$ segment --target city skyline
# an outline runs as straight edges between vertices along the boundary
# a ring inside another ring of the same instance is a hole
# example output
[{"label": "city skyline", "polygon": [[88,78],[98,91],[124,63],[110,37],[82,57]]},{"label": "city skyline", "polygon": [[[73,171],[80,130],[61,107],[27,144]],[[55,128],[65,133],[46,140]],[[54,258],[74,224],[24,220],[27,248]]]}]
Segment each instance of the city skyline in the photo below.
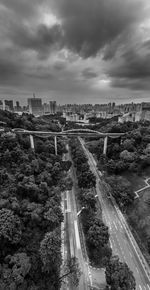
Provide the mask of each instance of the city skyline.
[{"label": "city skyline", "polygon": [[38,97],[42,97],[45,102],[51,99],[56,100],[59,104],[72,103],[106,103],[115,101],[117,104],[133,102],[137,103],[149,101],[150,77],[150,65],[149,61],[150,45],[150,22],[149,18],[150,6],[148,0],[135,0],[123,2],[119,0],[95,1],[85,0],[79,1],[69,0],[57,1],[59,0],[41,1],[18,0],[8,1],[0,0],[0,17],[1,21],[0,32],[0,99],[10,99],[19,100],[22,106],[27,103],[27,98],[31,98],[33,93]]}]

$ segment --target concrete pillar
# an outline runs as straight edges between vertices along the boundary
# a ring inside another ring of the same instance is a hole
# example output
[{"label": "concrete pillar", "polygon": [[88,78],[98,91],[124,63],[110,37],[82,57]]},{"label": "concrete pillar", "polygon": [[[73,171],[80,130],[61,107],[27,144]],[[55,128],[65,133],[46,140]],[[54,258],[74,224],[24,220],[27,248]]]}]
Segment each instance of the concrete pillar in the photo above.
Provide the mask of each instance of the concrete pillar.
[{"label": "concrete pillar", "polygon": [[5,100],[1,101],[3,102],[3,109],[5,112],[6,107],[5,109]]},{"label": "concrete pillar", "polygon": [[57,155],[57,136],[54,136],[54,140],[55,150],[55,155]]},{"label": "concrete pillar", "polygon": [[107,147],[108,137],[107,135],[104,139],[104,145],[103,150],[103,154],[106,155],[107,151]]},{"label": "concrete pillar", "polygon": [[33,135],[30,135],[30,139],[31,149],[35,150],[34,149],[34,140]]}]

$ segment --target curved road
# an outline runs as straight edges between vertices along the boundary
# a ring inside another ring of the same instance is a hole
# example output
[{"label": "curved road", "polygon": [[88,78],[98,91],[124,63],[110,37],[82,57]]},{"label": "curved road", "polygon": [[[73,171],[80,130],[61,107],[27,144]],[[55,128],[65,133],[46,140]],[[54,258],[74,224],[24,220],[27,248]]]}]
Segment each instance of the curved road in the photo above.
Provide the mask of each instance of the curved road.
[{"label": "curved road", "polygon": [[95,161],[91,153],[85,148],[85,144],[83,139],[79,138],[83,148],[88,158],[90,167],[92,171],[96,176],[97,182],[96,189],[98,197],[102,206],[104,223],[105,222],[109,228],[110,236],[110,244],[114,255],[118,255],[121,261],[127,263],[129,267],[133,272],[136,280],[136,290],[150,290],[150,272],[149,267],[142,254],[134,238],[124,217],[113,199],[108,198],[103,190],[99,172],[97,169]]}]

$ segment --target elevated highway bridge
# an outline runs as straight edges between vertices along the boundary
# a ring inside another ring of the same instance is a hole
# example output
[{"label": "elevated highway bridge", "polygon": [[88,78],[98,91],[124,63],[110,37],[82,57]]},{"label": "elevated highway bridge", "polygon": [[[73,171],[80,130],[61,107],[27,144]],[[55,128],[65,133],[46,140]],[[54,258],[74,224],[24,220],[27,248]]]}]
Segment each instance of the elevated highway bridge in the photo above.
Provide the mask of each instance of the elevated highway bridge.
[{"label": "elevated highway bridge", "polygon": [[[55,153],[57,156],[57,137],[67,136],[70,137],[95,137],[104,138],[104,143],[103,154],[106,155],[107,149],[108,136],[110,138],[117,138],[122,136],[126,134],[124,133],[117,133],[105,132],[107,133],[92,130],[90,129],[74,129],[57,132],[47,131],[33,131],[27,130],[20,128],[15,128],[11,130],[13,133],[18,134],[29,135],[30,137],[31,148],[34,149],[34,139],[33,137],[35,136],[43,138],[54,137],[55,147]],[[3,132],[4,132],[4,130],[0,131]]]}]

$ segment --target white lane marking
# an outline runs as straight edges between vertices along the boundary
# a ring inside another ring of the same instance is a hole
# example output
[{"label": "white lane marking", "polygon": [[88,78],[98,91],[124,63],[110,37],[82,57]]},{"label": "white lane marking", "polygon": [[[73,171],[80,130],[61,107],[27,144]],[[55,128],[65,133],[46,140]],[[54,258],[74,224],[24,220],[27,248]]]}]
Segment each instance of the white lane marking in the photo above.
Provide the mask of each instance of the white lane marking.
[{"label": "white lane marking", "polygon": [[120,220],[118,222],[121,228],[123,228],[121,223]]},{"label": "white lane marking", "polygon": [[67,213],[71,212],[71,209],[67,209],[66,208],[65,213]]},{"label": "white lane marking", "polygon": [[137,267],[136,268],[136,269],[139,274],[139,271]]},{"label": "white lane marking", "polygon": [[89,267],[88,268],[89,279],[90,281],[91,287],[93,287],[92,275]]},{"label": "white lane marking", "polygon": [[75,255],[74,247],[72,237],[70,239],[70,249],[71,257],[74,257]]},{"label": "white lane marking", "polygon": [[140,284],[139,285],[139,289],[142,290],[142,288]]},{"label": "white lane marking", "polygon": [[111,240],[110,241],[110,247],[113,248]]},{"label": "white lane marking", "polygon": [[150,286],[147,284],[148,289],[150,290]]},{"label": "white lane marking", "polygon": [[76,219],[74,222],[75,232],[76,241],[77,249],[81,249],[81,246],[80,241],[78,227]]},{"label": "white lane marking", "polygon": [[133,258],[133,257],[130,251],[129,252],[131,257]]},{"label": "white lane marking", "polygon": [[113,222],[115,226],[116,230],[118,229],[114,220]]}]

